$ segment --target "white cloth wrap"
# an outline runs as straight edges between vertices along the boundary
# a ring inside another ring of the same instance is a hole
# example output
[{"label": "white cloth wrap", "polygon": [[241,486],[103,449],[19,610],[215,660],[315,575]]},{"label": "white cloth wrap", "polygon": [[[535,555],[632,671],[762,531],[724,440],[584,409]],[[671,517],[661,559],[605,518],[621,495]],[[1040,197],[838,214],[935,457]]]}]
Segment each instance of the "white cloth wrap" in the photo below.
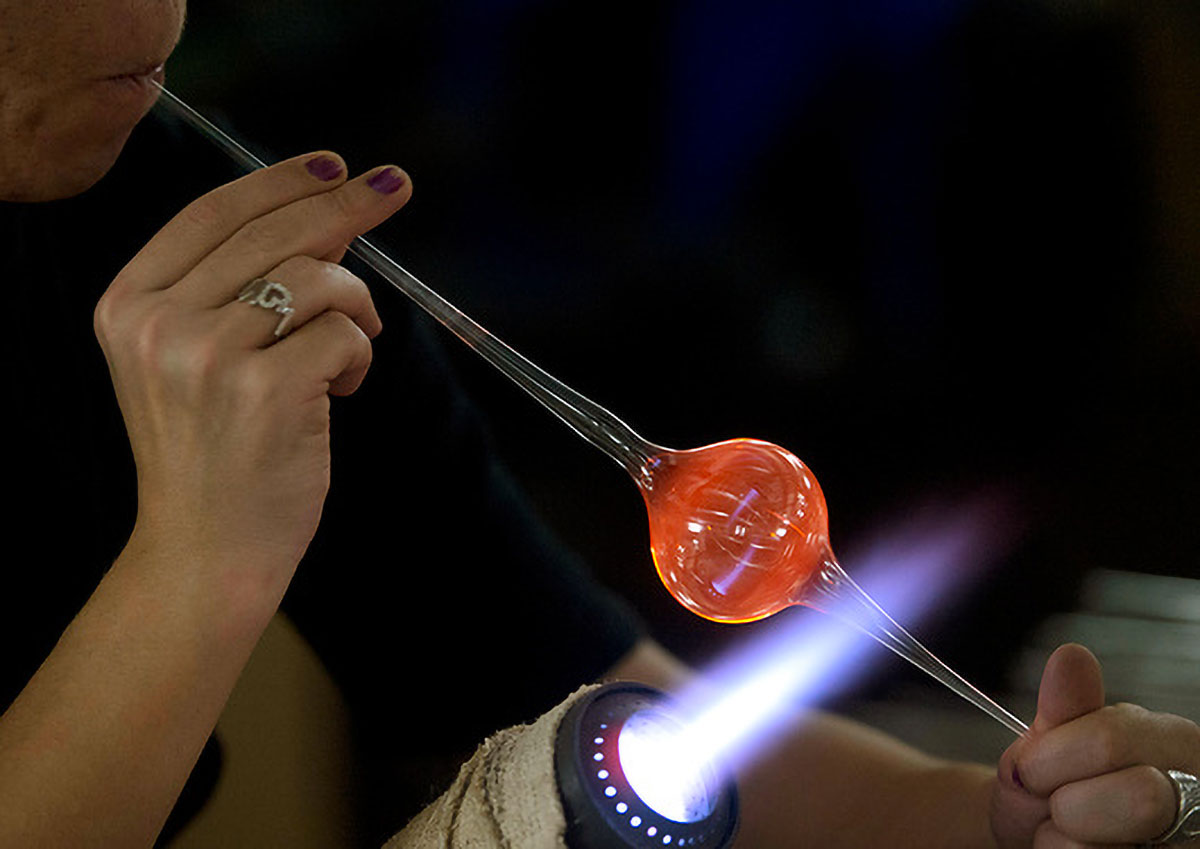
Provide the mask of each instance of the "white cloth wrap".
[{"label": "white cloth wrap", "polygon": [[462,767],[450,788],[386,843],[383,849],[566,849],[564,837],[566,824],[555,777],[554,753],[557,730],[565,713],[576,701],[599,685],[588,685],[578,690],[532,724],[502,730],[487,739]]}]

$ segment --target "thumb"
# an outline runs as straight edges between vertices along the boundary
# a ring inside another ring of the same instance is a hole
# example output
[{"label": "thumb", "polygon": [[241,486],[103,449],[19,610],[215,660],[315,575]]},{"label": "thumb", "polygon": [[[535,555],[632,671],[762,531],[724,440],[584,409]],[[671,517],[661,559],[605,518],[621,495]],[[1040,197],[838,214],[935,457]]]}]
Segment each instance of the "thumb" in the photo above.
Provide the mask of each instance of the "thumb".
[{"label": "thumb", "polygon": [[1024,794],[1025,788],[1021,781],[1017,764],[1022,754],[1033,738],[1104,706],[1105,698],[1102,676],[1099,663],[1089,650],[1079,644],[1066,644],[1058,648],[1048,660],[1044,669],[1039,689],[1037,714],[1028,732],[1017,739],[1002,755],[998,768],[998,775],[1005,792],[1019,791]]},{"label": "thumb", "polygon": [[1104,685],[1100,664],[1089,650],[1079,644],[1066,644],[1058,648],[1050,657],[1044,670],[1039,690],[1037,713],[1032,730],[1043,732],[1103,707],[1105,703]]}]

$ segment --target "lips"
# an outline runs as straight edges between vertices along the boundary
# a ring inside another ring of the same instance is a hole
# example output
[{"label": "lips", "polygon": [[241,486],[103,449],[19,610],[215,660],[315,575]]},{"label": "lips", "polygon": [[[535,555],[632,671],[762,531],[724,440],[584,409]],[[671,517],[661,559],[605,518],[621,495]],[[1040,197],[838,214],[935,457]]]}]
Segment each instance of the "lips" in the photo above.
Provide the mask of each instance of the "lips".
[{"label": "lips", "polygon": [[105,79],[116,81],[127,80],[134,82],[142,82],[147,83],[151,80],[161,78],[164,70],[164,63],[143,66],[127,72],[109,76]]},{"label": "lips", "polygon": [[114,115],[144,115],[159,95],[160,87],[166,81],[163,64],[152,65],[148,65],[119,74],[103,78],[98,83],[97,89],[108,102],[114,106]]}]

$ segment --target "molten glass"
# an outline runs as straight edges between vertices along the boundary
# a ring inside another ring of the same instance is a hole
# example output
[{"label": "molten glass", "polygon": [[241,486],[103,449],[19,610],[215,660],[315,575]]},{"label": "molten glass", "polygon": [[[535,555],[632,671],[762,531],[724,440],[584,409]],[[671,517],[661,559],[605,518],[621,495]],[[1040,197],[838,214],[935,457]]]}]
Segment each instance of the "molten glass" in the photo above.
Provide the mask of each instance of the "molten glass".
[{"label": "molten glass", "polygon": [[754,439],[736,439],[688,451],[669,452],[651,457],[647,464],[649,474],[639,480],[649,515],[651,546],[657,571],[665,586],[680,603],[702,617],[721,622],[747,622],[767,617],[796,602],[807,584],[833,556],[829,546],[826,502],[816,478],[797,457],[776,445]]}]

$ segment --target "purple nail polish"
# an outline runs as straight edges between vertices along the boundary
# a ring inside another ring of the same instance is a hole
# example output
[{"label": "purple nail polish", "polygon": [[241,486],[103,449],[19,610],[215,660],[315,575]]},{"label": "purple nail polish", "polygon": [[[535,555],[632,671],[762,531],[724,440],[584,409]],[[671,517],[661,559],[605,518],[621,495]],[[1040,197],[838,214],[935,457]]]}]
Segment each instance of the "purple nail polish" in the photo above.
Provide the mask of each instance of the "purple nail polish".
[{"label": "purple nail polish", "polygon": [[369,178],[366,183],[376,191],[382,194],[391,194],[403,187],[406,181],[404,174],[394,167],[388,167]]},{"label": "purple nail polish", "polygon": [[327,182],[335,179],[342,174],[342,165],[335,160],[326,156],[318,156],[308,161],[305,166],[309,173],[318,179]]}]

